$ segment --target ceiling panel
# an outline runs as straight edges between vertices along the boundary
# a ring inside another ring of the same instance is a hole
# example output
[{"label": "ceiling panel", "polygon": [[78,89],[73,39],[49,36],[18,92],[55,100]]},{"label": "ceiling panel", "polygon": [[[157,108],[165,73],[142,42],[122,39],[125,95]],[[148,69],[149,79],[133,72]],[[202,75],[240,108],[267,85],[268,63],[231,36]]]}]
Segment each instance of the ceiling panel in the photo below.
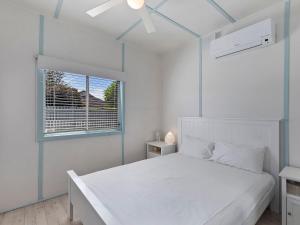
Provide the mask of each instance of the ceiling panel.
[{"label": "ceiling panel", "polygon": [[250,15],[254,13],[281,1],[283,0],[214,0],[232,16],[236,19],[240,19]]},{"label": "ceiling panel", "polygon": [[96,28],[98,28],[109,34],[117,37],[128,25],[134,23],[139,18],[135,10],[130,9],[126,3],[126,2],[107,11],[101,14],[94,18],[91,17],[86,14],[86,11],[95,7],[101,4],[107,0],[65,0],[64,2],[63,9],[61,15],[61,19],[66,19],[76,21],[82,23],[87,24]]},{"label": "ceiling panel", "polygon": [[146,3],[151,7],[156,7],[156,6],[161,4],[162,2],[163,4],[162,5],[166,4],[164,3],[166,2],[171,0],[145,0]]},{"label": "ceiling panel", "polygon": [[180,0],[169,0],[162,8],[160,11],[167,15],[176,21],[182,24],[192,30],[196,32],[201,34],[205,34],[210,31],[228,24],[228,21],[221,15],[205,0],[188,0],[184,1]]},{"label": "ceiling panel", "polygon": [[124,40],[137,44],[145,48],[158,53],[162,53],[178,47],[179,46],[192,40],[196,40],[194,36],[181,29],[158,16],[152,14],[153,21],[156,27],[157,33],[147,34],[143,25],[141,24],[139,25],[131,32],[124,38]]},{"label": "ceiling panel", "polygon": [[[85,12],[90,9],[99,5],[108,0],[64,0],[62,9],[60,19],[71,21],[96,28],[116,37],[123,33],[129,27],[139,19],[137,12],[129,8],[126,1],[121,5],[114,8],[94,18],[89,17]],[[216,9],[209,4],[207,0],[146,0],[146,3],[153,8],[162,2],[166,2],[159,11],[179,23],[197,33],[202,34],[206,34],[222,27],[229,23]],[[147,34],[142,24],[126,35],[125,40],[136,43],[143,46],[159,52],[165,51],[176,47],[192,38],[190,34],[187,34],[157,16],[152,15],[158,32],[154,34]],[[240,19],[258,11],[282,0],[214,0],[221,6],[231,15],[236,19]],[[58,0],[6,0],[16,2],[22,6],[31,8],[42,14],[53,16]]]},{"label": "ceiling panel", "polygon": [[54,15],[53,14],[57,4],[57,1],[53,0],[16,0],[11,0],[11,1],[16,3],[21,6],[32,9],[42,14],[50,15]]}]

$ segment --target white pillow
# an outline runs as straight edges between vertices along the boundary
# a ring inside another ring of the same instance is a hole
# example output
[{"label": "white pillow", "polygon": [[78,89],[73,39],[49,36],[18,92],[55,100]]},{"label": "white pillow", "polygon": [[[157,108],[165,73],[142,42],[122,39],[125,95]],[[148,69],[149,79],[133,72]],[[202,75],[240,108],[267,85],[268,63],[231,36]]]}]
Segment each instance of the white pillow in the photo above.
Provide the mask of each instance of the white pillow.
[{"label": "white pillow", "polygon": [[265,150],[264,148],[254,148],[246,146],[240,146],[227,143],[217,143],[216,142],[214,151],[212,157],[209,159],[216,162],[227,165],[257,173],[262,173],[263,169]]},{"label": "white pillow", "polygon": [[212,151],[214,148],[214,143],[207,141],[197,137],[190,136],[186,135],[188,136],[185,136],[185,140],[183,144],[181,145],[180,149],[180,153],[184,154],[185,155],[194,157],[202,159],[209,159],[212,155]]}]

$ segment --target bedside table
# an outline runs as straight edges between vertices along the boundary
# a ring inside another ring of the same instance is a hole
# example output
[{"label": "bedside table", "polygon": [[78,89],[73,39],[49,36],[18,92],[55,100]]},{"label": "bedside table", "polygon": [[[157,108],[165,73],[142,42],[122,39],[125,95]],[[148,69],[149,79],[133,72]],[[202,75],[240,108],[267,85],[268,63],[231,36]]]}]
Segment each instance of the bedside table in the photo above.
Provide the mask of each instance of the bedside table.
[{"label": "bedside table", "polygon": [[282,187],[282,225],[299,225],[300,223],[300,168],[287,167],[282,170],[282,171],[279,176],[281,177]]},{"label": "bedside table", "polygon": [[173,153],[175,153],[176,149],[176,145],[166,145],[165,142],[148,142],[147,144],[146,142],[147,150],[147,159],[148,159],[165,155]]}]

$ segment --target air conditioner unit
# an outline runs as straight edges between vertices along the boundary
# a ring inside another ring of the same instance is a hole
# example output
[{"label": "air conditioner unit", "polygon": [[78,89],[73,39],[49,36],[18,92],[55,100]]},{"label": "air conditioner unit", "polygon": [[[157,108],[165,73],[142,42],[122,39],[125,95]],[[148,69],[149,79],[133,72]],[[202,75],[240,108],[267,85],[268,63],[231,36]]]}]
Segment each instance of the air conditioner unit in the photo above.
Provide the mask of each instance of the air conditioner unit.
[{"label": "air conditioner unit", "polygon": [[275,26],[271,18],[263,21],[253,25],[247,27],[219,38],[212,41],[210,47],[211,55],[218,58],[238,52],[248,49],[260,46],[264,47],[275,43]]}]

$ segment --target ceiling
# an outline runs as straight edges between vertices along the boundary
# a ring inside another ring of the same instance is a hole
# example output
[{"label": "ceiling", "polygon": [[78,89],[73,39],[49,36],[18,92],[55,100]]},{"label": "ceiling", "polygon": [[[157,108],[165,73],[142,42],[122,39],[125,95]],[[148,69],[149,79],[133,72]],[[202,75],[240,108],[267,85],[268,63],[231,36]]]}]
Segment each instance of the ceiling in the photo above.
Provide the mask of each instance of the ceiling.
[{"label": "ceiling", "polygon": [[[117,38],[121,34],[139,19],[137,13],[128,7],[126,3],[116,7],[106,12],[95,18],[92,18],[85,14],[86,11],[108,0],[64,0],[61,12],[59,18],[94,27],[103,31]],[[205,0],[168,0],[162,6],[159,11],[178,23],[186,27],[199,34],[206,34],[227,25],[230,22]],[[123,40],[135,43],[143,47],[159,53],[167,51],[195,38],[191,35],[158,16],[152,14],[152,16],[157,32],[152,34],[147,34],[142,23],[140,24],[124,37]],[[218,4],[234,18],[238,20],[283,0],[214,0]],[[42,14],[53,15],[55,11],[58,0],[13,0],[17,3],[35,10]],[[164,0],[145,0],[150,7],[155,7]]]}]

